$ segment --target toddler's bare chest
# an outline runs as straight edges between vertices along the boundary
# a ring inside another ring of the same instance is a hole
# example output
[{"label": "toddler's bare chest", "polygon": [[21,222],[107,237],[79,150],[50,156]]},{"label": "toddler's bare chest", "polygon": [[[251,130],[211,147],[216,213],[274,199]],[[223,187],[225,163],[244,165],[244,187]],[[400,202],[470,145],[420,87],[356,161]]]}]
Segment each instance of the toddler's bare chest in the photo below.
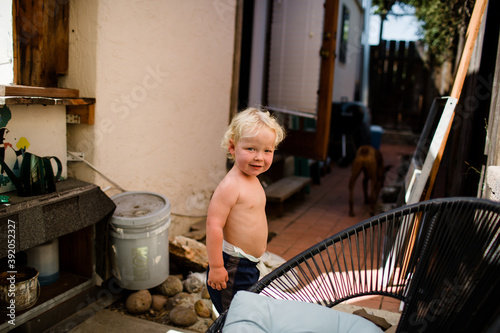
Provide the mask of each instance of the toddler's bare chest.
[{"label": "toddler's bare chest", "polygon": [[263,189],[259,183],[259,187],[252,188],[245,191],[241,191],[239,197],[239,203],[243,206],[249,208],[261,208],[265,207],[266,202],[266,198],[265,193]]}]

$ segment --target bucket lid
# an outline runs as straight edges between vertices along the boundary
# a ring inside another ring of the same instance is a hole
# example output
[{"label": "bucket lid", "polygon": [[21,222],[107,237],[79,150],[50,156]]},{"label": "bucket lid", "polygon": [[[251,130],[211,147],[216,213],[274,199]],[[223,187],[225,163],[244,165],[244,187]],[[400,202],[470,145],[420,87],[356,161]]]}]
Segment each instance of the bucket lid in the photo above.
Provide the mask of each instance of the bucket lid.
[{"label": "bucket lid", "polygon": [[123,228],[131,228],[148,226],[169,218],[170,212],[170,204],[167,198],[160,194],[149,192],[130,191],[132,192],[126,192],[116,195],[111,198],[116,205],[116,208],[111,219],[111,221],[115,226]]}]

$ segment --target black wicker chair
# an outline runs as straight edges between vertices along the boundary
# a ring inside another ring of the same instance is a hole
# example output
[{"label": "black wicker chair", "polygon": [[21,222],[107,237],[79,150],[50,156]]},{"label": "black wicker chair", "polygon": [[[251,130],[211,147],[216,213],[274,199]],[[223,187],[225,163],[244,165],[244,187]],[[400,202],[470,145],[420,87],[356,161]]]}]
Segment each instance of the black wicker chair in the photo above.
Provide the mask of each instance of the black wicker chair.
[{"label": "black wicker chair", "polygon": [[[388,296],[401,300],[404,304],[396,332],[497,332],[500,312],[500,204],[488,200],[473,198],[449,198],[432,200],[398,208],[371,218],[326,239],[288,261],[251,287],[249,291],[275,298],[315,303],[328,307],[332,307],[346,300],[365,295],[379,295]],[[227,311],[213,323],[208,332],[222,332]]]}]

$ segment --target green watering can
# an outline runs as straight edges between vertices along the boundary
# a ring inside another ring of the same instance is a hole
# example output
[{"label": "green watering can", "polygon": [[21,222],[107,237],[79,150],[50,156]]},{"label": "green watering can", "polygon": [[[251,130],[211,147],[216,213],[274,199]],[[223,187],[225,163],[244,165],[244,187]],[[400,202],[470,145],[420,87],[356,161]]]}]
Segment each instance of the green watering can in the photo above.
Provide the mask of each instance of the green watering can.
[{"label": "green watering can", "polygon": [[[18,195],[23,197],[40,195],[50,193],[56,191],[56,180],[60,179],[62,171],[62,164],[58,158],[54,156],[41,157],[24,151],[20,169],[19,177],[17,177],[11,169],[7,165],[4,160],[0,157],[0,163],[3,168],[17,189]],[[51,159],[55,160],[57,164],[57,173],[55,176],[51,163]]]}]

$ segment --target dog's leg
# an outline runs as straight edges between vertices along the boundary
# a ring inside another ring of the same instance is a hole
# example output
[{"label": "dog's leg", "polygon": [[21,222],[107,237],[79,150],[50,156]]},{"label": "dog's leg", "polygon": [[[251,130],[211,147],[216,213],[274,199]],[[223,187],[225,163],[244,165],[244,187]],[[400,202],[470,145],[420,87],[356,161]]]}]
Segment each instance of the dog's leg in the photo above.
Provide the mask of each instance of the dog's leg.
[{"label": "dog's leg", "polygon": [[[363,180],[363,187],[365,198],[365,203],[369,205],[369,213],[373,216],[375,212],[375,206],[379,190],[379,184],[380,182],[377,173],[376,166],[373,162],[369,168],[365,169],[365,177]],[[370,183],[370,192],[368,196],[368,183]]]},{"label": "dog's leg", "polygon": [[370,214],[375,216],[376,206],[381,188],[382,188],[385,176],[383,157],[379,150],[375,150],[375,160],[376,166],[370,173],[370,178],[372,182],[371,187],[372,187],[370,195]]},{"label": "dog's leg", "polygon": [[360,163],[353,163],[351,174],[349,181],[349,216],[355,216],[353,206],[353,195],[355,183],[361,171],[361,165],[358,164]]},{"label": "dog's leg", "polygon": [[364,203],[369,205],[370,201],[368,194],[368,188],[369,178],[367,174],[365,173],[363,180],[363,187]]},{"label": "dog's leg", "polygon": [[370,215],[375,215],[375,207],[377,202],[378,196],[378,194],[380,190],[379,181],[372,181],[372,186],[370,196]]}]

